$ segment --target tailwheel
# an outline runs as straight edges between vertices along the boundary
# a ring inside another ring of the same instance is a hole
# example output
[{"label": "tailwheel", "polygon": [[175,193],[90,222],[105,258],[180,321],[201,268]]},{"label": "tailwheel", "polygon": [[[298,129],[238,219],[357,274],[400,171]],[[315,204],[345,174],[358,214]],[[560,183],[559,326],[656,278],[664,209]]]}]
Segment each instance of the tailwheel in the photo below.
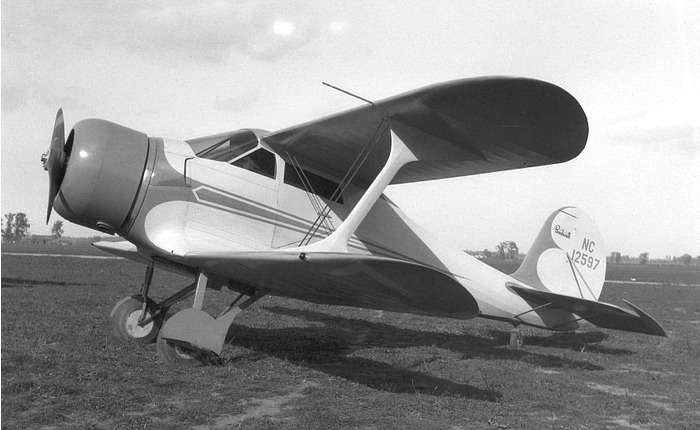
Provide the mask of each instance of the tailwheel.
[{"label": "tailwheel", "polygon": [[524,340],[524,336],[522,332],[518,326],[515,326],[510,332],[510,339],[509,344],[511,348],[519,348],[523,346]]},{"label": "tailwheel", "polygon": [[218,362],[218,356],[214,353],[195,348],[184,342],[180,342],[163,338],[159,333],[157,341],[157,351],[163,362],[172,367],[186,368],[199,367],[209,364],[214,364]]},{"label": "tailwheel", "polygon": [[[112,327],[114,336],[123,341],[134,342],[142,344],[149,344],[154,342],[159,332],[162,322],[162,318],[156,317],[143,326],[138,323],[141,321],[143,306],[143,298],[139,296],[127,297],[118,302],[112,312]],[[156,310],[156,305],[149,298],[146,308],[145,319],[151,319],[151,317]]]}]

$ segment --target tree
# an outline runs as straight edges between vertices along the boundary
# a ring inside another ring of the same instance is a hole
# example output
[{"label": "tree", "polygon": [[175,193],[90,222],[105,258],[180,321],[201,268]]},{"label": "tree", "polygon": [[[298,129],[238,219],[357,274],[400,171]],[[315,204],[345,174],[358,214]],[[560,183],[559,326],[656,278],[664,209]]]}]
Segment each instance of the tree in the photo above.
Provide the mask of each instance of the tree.
[{"label": "tree", "polygon": [[63,227],[63,221],[59,220],[56,220],[53,225],[51,231],[51,233],[55,240],[58,241],[60,240],[64,232]]},{"label": "tree", "polygon": [[496,246],[497,250],[497,258],[501,260],[504,260],[505,258],[505,247],[504,242],[503,242]]},{"label": "tree", "polygon": [[692,257],[691,255],[686,253],[680,257],[679,256],[679,260],[682,264],[686,265],[690,265],[692,261]]},{"label": "tree", "polygon": [[503,259],[511,260],[516,258],[518,254],[519,250],[515,242],[511,241],[505,241],[500,243],[500,244],[496,246],[497,250],[498,258]]},{"label": "tree", "polygon": [[10,213],[4,215],[5,221],[5,228],[2,229],[2,242],[15,242],[19,241],[28,235],[30,225],[27,217],[25,213],[20,212],[16,214]]},{"label": "tree", "polygon": [[14,232],[14,240],[19,241],[28,235],[29,229],[31,227],[28,221],[28,219],[25,213],[20,212],[15,215]]},{"label": "tree", "polygon": [[640,254],[639,258],[639,262],[641,265],[645,265],[648,262],[649,258],[649,253],[647,252],[643,252],[645,253]]},{"label": "tree", "polygon": [[14,237],[14,228],[13,230],[14,225],[15,213],[9,213],[4,215],[6,224],[5,228],[2,229],[2,242],[11,242]]},{"label": "tree", "polygon": [[519,248],[518,247],[514,241],[508,241],[508,246],[510,259],[516,259],[519,252]]},{"label": "tree", "polygon": [[620,264],[621,258],[621,253],[616,251],[612,251],[610,257],[610,261],[611,263]]}]

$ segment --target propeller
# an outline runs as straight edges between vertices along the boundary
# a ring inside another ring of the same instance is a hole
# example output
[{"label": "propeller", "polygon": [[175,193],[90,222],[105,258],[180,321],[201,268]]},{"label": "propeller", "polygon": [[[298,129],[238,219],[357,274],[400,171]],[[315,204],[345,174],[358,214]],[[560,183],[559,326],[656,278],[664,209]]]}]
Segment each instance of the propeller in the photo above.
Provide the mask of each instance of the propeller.
[{"label": "propeller", "polygon": [[46,223],[48,224],[53,207],[54,200],[59,191],[65,172],[66,161],[65,146],[65,141],[64,122],[62,109],[58,109],[53,134],[49,149],[46,153],[42,155],[43,168],[48,171],[50,180],[49,195]]}]

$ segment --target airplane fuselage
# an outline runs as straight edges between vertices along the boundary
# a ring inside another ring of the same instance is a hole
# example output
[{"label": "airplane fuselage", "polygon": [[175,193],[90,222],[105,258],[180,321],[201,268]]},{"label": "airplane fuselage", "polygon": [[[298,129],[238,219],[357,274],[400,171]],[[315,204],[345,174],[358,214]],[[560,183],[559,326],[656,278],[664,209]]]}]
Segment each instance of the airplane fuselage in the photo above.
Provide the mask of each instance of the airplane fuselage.
[{"label": "airplane fuselage", "polygon": [[[246,252],[292,249],[306,243],[312,244],[325,238],[343,222],[365,191],[352,185],[346,188],[338,202],[334,203],[294,183],[288,170],[295,167],[259,144],[249,151],[226,161],[197,157],[187,142],[164,139],[152,139],[151,144],[155,154],[136,201],[128,228],[119,233],[136,245],[144,260],[155,260],[162,264],[186,262],[186,256],[193,253]],[[348,243],[351,253],[380,256],[415,262],[439,271],[455,279],[477,300],[480,311],[479,316],[513,322],[513,316],[523,314],[517,322],[542,327],[548,326],[526,301],[506,287],[507,283],[520,284],[517,280],[444,243],[413,221],[394,203],[383,195],[375,204]],[[245,158],[258,151],[273,160],[267,172],[240,166]],[[313,234],[308,235],[326,203],[332,206],[323,223]]]}]

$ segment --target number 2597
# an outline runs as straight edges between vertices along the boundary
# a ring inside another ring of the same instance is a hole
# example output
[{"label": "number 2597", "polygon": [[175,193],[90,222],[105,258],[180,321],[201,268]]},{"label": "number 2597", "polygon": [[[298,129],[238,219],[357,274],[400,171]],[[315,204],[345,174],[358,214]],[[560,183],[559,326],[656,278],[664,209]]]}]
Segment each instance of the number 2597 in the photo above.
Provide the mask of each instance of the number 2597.
[{"label": "number 2597", "polygon": [[585,267],[587,267],[594,270],[599,266],[600,260],[579,251],[575,250],[572,253],[572,258],[573,262]]}]

